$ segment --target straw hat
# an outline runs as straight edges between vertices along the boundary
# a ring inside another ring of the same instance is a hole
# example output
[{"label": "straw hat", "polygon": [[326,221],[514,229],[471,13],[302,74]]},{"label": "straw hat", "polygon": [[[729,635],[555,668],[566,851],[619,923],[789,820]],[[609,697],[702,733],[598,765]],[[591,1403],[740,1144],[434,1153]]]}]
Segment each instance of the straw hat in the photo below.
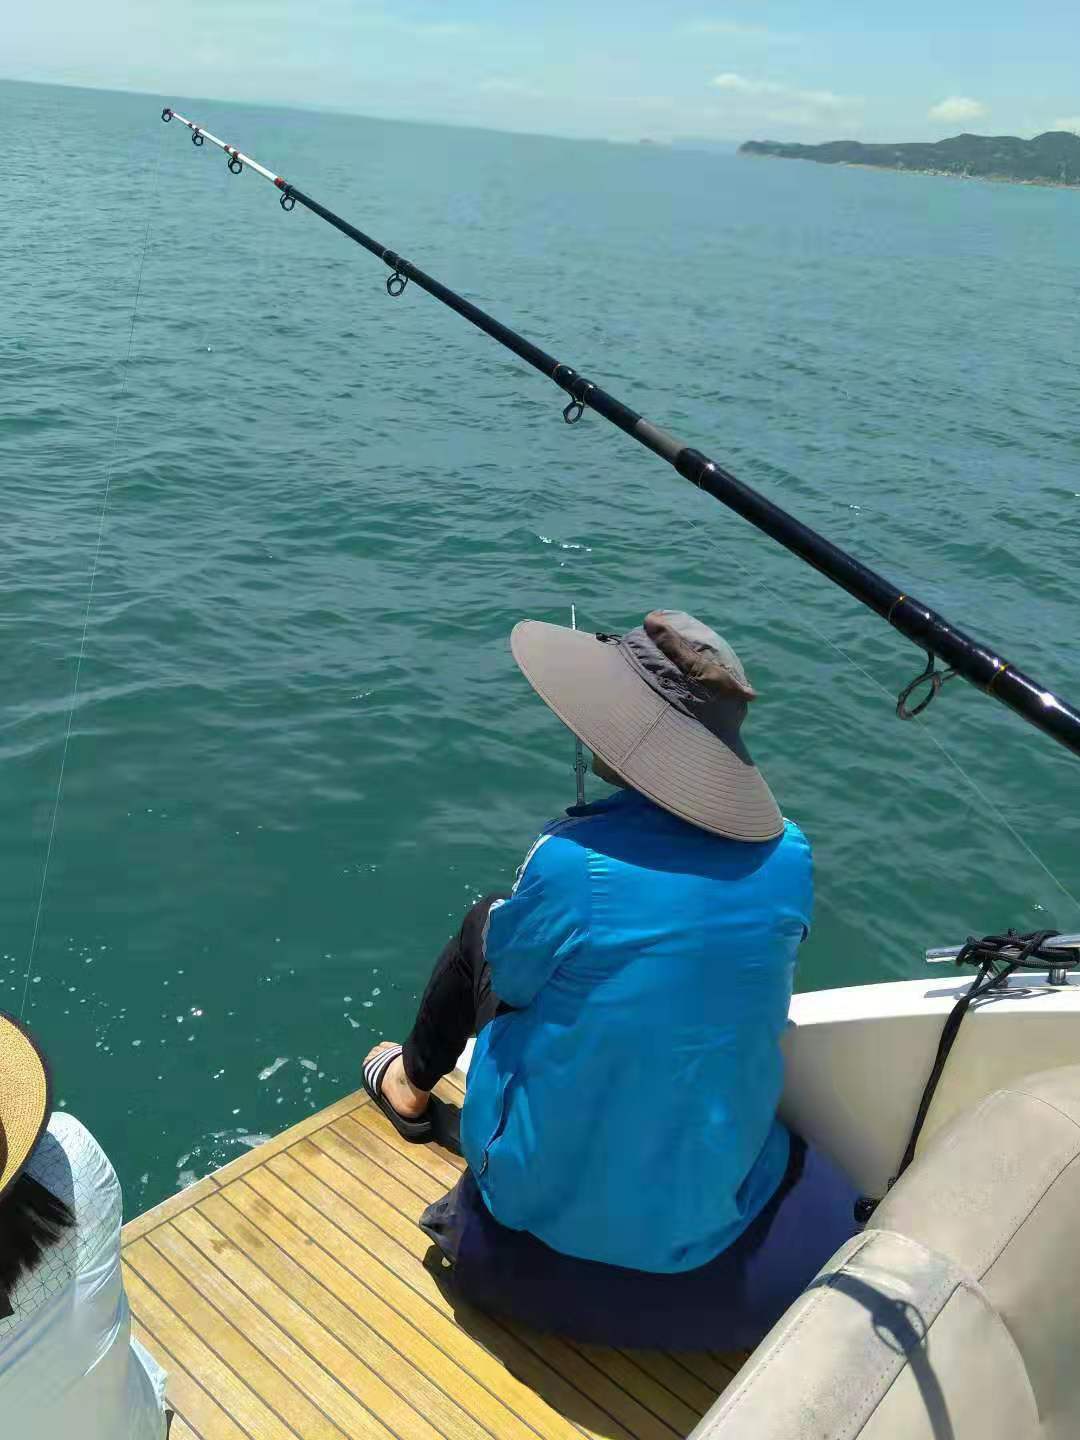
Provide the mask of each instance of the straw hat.
[{"label": "straw hat", "polygon": [[51,1082],[47,1062],[29,1033],[19,1021],[0,1011],[0,1202],[19,1177],[47,1126],[51,1111]]},{"label": "straw hat", "polygon": [[511,650],[525,677],[553,712],[597,755],[634,788],[665,809],[711,833],[744,841],[767,841],[781,835],[785,824],[776,802],[746,748],[740,731],[754,693],[735,651],[714,631],[685,612],[653,611],[640,627],[622,636],[597,635],[532,620],[521,621],[512,631]]}]

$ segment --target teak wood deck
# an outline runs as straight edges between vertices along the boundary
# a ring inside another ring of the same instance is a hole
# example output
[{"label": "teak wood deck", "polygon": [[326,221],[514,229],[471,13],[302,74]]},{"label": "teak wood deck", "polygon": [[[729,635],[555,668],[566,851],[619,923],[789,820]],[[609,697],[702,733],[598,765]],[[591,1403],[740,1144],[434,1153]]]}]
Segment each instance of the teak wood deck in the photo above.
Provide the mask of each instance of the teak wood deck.
[{"label": "teak wood deck", "polygon": [[[670,1440],[686,1436],[732,1377],[743,1356],[611,1350],[566,1342],[456,1305],[417,1221],[426,1204],[447,1192],[463,1163],[441,1147],[407,1145],[361,1091],[320,1112],[127,1224],[124,1233],[125,1272],[136,1333],[168,1371],[173,1440],[496,1440]],[[443,1098],[460,1103],[461,1076],[443,1082]]]}]

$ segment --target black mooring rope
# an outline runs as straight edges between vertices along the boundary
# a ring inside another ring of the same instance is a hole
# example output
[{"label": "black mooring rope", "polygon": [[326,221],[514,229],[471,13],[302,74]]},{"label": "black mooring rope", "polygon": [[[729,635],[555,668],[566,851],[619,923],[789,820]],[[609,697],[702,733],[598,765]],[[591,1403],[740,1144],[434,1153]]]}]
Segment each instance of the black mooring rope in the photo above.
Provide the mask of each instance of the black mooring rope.
[{"label": "black mooring rope", "polygon": [[[1044,949],[1045,942],[1059,934],[1056,929],[1020,934],[1011,930],[1003,934],[988,935],[980,939],[969,937],[954,959],[957,966],[978,964],[979,970],[974,981],[952,1008],[943,1027],[933,1065],[923,1091],[907,1145],[895,1174],[889,1182],[890,1189],[911,1165],[930,1109],[948,1059],[963,1021],[973,1003],[989,992],[1004,988],[1010,976],[1018,970],[1050,968],[1056,971],[1074,968],[1080,962],[1080,958],[1068,959],[1068,952],[1060,949]],[[863,1196],[856,1204],[856,1218],[863,1222],[868,1221],[879,1201]],[[1005,950],[1020,952],[1005,959],[1001,958]]]}]

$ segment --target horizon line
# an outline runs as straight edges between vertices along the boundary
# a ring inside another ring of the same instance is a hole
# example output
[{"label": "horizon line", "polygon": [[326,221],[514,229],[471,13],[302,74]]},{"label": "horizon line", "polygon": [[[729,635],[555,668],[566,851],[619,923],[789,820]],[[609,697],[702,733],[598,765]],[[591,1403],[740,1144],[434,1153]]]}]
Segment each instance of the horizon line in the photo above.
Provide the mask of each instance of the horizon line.
[{"label": "horizon line", "polygon": [[[246,108],[269,108],[312,114],[334,115],[382,123],[412,125],[420,127],[445,128],[491,134],[562,141],[569,144],[585,143],[635,147],[644,144],[655,148],[693,147],[695,143],[710,147],[730,145],[736,147],[745,141],[727,137],[715,139],[690,135],[672,140],[663,140],[645,134],[631,140],[599,135],[566,135],[546,131],[522,130],[462,121],[421,119],[403,115],[380,115],[336,105],[264,99],[239,99],[210,95],[181,94],[181,99]],[[29,79],[0,72],[0,83],[22,84],[44,88],[74,89],[94,93],[155,97],[161,99],[163,104],[171,103],[166,92],[155,89],[121,87],[70,81]]]}]

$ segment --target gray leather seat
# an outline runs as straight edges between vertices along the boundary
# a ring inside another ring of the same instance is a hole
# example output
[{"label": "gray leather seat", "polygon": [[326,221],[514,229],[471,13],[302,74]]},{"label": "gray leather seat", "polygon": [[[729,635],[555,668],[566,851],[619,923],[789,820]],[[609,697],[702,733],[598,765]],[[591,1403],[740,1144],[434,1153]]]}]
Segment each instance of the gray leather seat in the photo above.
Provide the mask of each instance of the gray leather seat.
[{"label": "gray leather seat", "polygon": [[892,1440],[1075,1440],[1080,1434],[1080,1065],[1034,1075],[993,1093],[931,1138],[915,1163],[879,1206],[866,1230],[843,1247],[760,1345],[732,1385],[694,1431],[695,1440]]}]

